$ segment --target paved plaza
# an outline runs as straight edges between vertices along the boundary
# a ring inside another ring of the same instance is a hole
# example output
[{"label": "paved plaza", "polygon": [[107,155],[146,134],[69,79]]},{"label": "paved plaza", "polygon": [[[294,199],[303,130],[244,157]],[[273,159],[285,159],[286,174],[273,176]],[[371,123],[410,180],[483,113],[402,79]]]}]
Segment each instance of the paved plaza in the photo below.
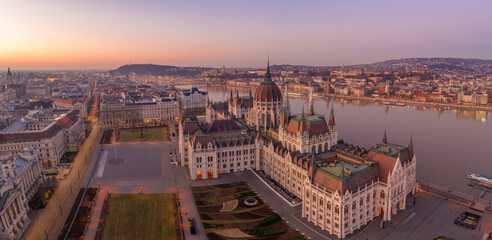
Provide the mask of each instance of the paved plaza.
[{"label": "paved plaza", "polygon": [[[106,193],[130,193],[137,194],[141,192],[145,194],[164,193],[177,193],[181,203],[182,213],[184,217],[192,217],[196,219],[197,227],[197,234],[192,236],[186,222],[184,222],[186,239],[206,239],[204,232],[194,200],[188,179],[184,167],[180,167],[170,164],[171,152],[175,152],[177,145],[177,140],[174,136],[170,142],[119,142],[111,144],[105,144],[102,148],[101,156],[94,165],[88,184],[91,187],[100,187],[101,190],[96,198],[103,198]],[[87,235],[86,239],[93,239],[94,233]],[[98,211],[99,206],[97,204],[94,211]],[[172,127],[171,132],[176,131]],[[94,219],[94,221],[99,221],[99,219]],[[88,232],[94,232],[89,229]],[[107,151],[106,155],[103,151]]]}]

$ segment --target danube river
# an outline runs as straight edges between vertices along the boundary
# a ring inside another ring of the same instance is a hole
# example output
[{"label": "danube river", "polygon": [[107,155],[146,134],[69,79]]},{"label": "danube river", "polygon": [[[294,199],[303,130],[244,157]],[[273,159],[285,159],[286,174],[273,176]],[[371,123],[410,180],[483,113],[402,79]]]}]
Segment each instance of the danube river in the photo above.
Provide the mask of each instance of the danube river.
[{"label": "danube river", "polygon": [[[414,148],[417,159],[417,178],[425,182],[429,182],[463,192],[479,196],[480,191],[468,186],[467,174],[476,173],[492,176],[492,120],[489,112],[475,111],[427,109],[410,106],[401,107],[377,105],[367,102],[340,100],[335,100],[334,109],[336,124],[339,130],[338,137],[348,143],[368,148],[382,141],[384,131],[387,131],[388,142],[406,146],[409,142],[410,136],[413,135]],[[328,120],[331,102],[324,99],[316,99],[314,103],[315,113],[324,115]],[[213,88],[208,90],[211,101],[223,101],[230,96],[230,90]],[[301,111],[306,99],[289,97],[291,112],[298,115]],[[492,200],[492,193],[487,193],[484,198]],[[248,95],[249,92],[240,91],[238,95]]]}]

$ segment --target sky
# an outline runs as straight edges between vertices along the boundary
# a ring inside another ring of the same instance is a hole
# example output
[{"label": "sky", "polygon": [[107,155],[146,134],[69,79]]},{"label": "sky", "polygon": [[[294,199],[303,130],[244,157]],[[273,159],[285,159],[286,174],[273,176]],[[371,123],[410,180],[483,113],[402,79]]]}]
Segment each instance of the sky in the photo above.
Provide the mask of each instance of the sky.
[{"label": "sky", "polygon": [[113,69],[128,63],[148,63],[183,66],[228,67],[264,67],[268,55],[272,64],[293,64],[323,66],[362,64],[394,59],[416,57],[450,57],[492,59],[492,1],[488,0],[431,0],[392,1],[372,0],[319,1],[211,0],[204,1],[90,0],[81,1],[69,0],[14,0],[3,0],[0,4],[0,70],[10,67],[14,69]]}]

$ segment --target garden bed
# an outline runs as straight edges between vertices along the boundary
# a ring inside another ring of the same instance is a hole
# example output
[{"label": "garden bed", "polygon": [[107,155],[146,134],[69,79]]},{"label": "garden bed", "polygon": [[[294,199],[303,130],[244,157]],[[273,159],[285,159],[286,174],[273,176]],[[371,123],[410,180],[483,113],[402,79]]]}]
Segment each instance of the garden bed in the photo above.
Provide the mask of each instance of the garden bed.
[{"label": "garden bed", "polygon": [[[265,240],[272,239],[305,239],[299,233],[290,228],[276,213],[259,198],[245,182],[238,182],[236,183],[224,184],[212,186],[196,187],[192,188],[195,199],[197,203],[203,225],[207,234],[208,239],[212,240],[233,239],[230,235],[224,233],[224,229],[226,233],[234,229],[234,234],[243,236],[250,235],[247,239],[260,239]],[[232,200],[237,200],[239,204],[236,208],[229,212],[220,212],[224,203]],[[259,202],[254,206],[248,206],[243,203],[247,198],[254,198]]]}]

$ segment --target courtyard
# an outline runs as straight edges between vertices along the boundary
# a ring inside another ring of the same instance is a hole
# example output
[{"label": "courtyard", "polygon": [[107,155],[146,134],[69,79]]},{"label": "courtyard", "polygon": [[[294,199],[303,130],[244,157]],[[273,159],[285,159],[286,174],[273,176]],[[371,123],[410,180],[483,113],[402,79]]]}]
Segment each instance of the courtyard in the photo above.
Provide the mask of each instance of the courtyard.
[{"label": "courtyard", "polygon": [[181,239],[179,227],[179,222],[176,210],[176,198],[174,194],[109,194],[107,216],[103,219],[104,225],[103,236],[102,240],[122,240],[145,239]]}]

